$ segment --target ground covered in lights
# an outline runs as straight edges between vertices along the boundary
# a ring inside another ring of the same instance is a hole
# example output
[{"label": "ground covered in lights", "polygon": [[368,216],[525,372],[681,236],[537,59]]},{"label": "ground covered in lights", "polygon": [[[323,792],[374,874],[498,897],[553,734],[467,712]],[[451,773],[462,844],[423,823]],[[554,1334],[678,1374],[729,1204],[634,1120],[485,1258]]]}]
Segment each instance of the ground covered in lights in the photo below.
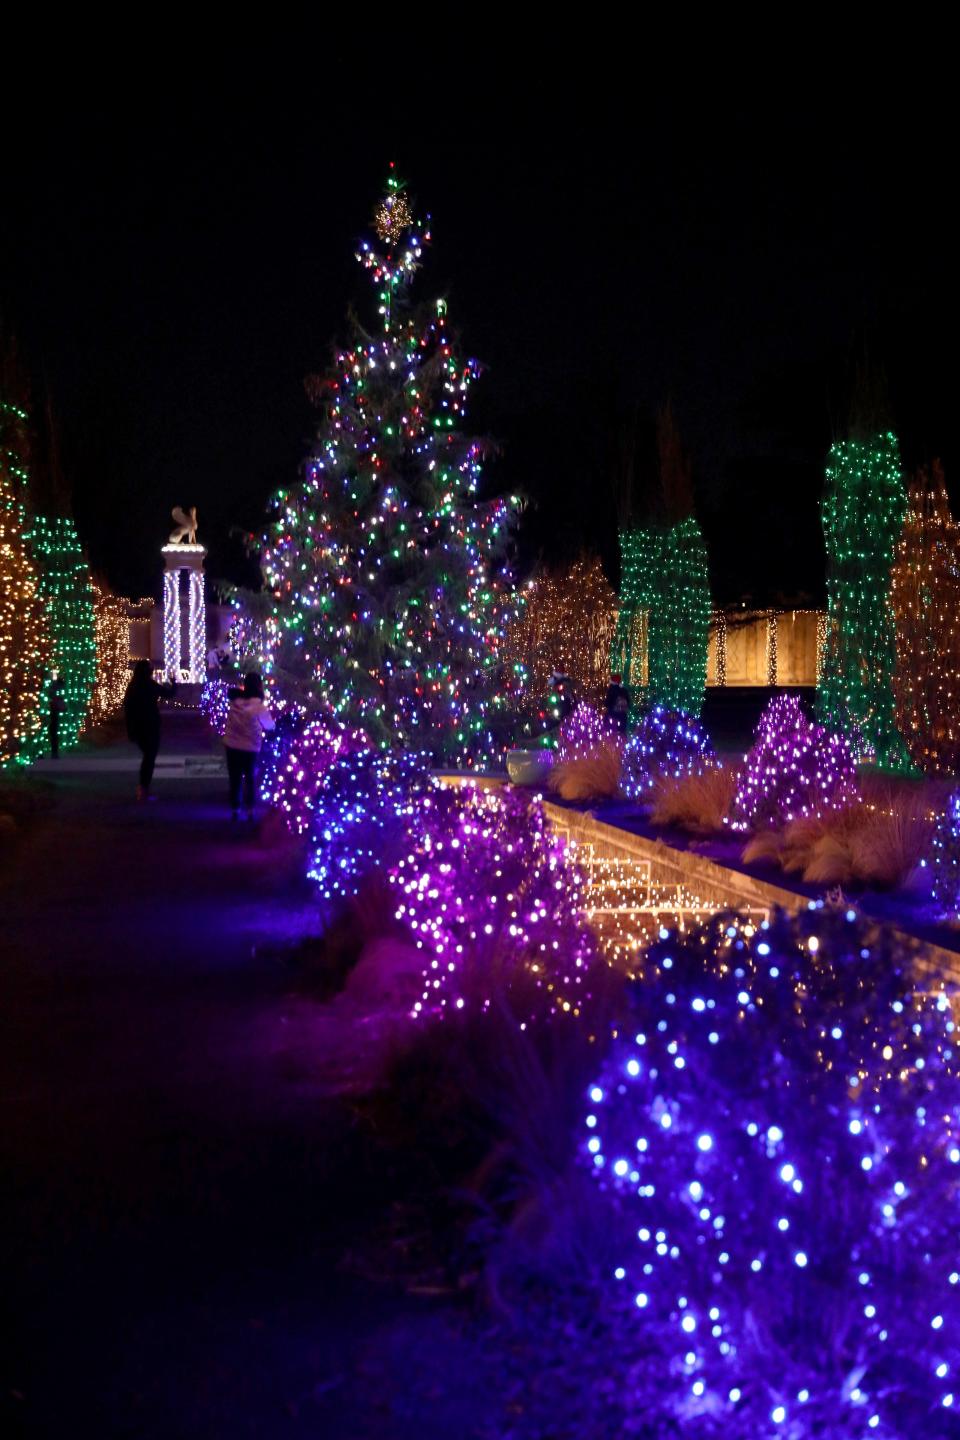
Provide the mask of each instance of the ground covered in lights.
[{"label": "ground covered in lights", "polygon": [[[960,1250],[955,1242],[960,1119],[950,998],[926,978],[918,994],[912,958],[845,906],[816,910],[765,931],[724,918],[688,940],[658,940],[633,984],[611,970],[569,910],[577,885],[547,835],[523,842],[527,872],[501,860],[484,870],[462,824],[454,852],[435,853],[444,817],[409,850],[394,887],[370,883],[320,939],[299,843],[271,819],[232,830],[216,782],[162,782],[156,807],[133,806],[127,778],[80,774],[19,784],[0,882],[7,919],[0,1013],[0,1165],[19,1182],[5,1190],[0,1226],[16,1346],[2,1355],[0,1415],[11,1432],[35,1435],[441,1437],[518,1440],[637,1436],[954,1440],[954,1376],[960,1360]],[[485,896],[506,877],[527,919],[501,931],[472,923]],[[409,922],[441,956],[482,955],[437,986]],[[525,800],[495,822],[500,846],[530,827]]]}]

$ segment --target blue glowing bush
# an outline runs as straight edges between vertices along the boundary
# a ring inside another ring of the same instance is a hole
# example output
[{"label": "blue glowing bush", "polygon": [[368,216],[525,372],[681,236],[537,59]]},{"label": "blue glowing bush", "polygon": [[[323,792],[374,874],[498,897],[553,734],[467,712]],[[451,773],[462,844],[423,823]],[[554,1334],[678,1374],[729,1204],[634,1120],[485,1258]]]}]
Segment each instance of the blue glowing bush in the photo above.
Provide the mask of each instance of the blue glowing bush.
[{"label": "blue glowing bush", "polygon": [[355,894],[363,877],[375,869],[387,870],[422,814],[424,798],[438,785],[429,772],[430,757],[424,754],[377,750],[368,747],[340,755],[325,771],[311,805],[309,825],[310,857],[308,876],[317,885],[319,897],[326,901]]},{"label": "blue glowing bush", "polygon": [[644,979],[634,986],[634,1010],[588,1095],[583,1157],[610,1204],[610,1217],[621,1238],[621,1257],[610,1282],[637,1329],[638,1350],[652,1345],[660,1357],[660,1387],[638,1398],[645,1414],[697,1436],[906,1440],[943,1440],[960,1435],[960,1082],[950,997],[944,990],[914,989],[910,951],[848,912],[815,907],[796,918],[780,916],[758,929],[720,918],[692,935],[664,940],[651,949]]},{"label": "blue glowing bush", "polygon": [[704,770],[715,758],[710,739],[699,720],[680,711],[672,711],[658,705],[644,715],[624,749],[622,787],[628,797],[635,798],[647,792],[659,777],[677,778]]},{"label": "blue glowing bush", "polygon": [[929,863],[930,867],[932,895],[937,905],[951,917],[957,916],[960,911],[960,789],[947,796],[945,808],[938,816],[933,834]]},{"label": "blue glowing bush", "polygon": [[265,790],[266,779],[261,784],[265,799],[281,812],[289,829],[301,835],[309,829],[318,806],[322,801],[322,788],[325,774],[338,759],[369,747],[365,737],[325,717],[315,716],[297,724],[277,754],[275,763],[271,766],[269,790]]}]

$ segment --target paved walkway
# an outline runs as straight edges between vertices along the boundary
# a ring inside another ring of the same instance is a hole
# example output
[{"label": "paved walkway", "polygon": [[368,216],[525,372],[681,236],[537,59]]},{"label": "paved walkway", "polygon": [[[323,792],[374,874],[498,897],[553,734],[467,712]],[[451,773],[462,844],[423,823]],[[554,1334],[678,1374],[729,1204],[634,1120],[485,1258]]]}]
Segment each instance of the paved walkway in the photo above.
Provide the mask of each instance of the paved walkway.
[{"label": "paved walkway", "polygon": [[[356,1435],[336,1404],[345,1376],[401,1302],[343,1276],[337,1268],[351,1231],[386,1202],[364,1185],[347,1112],[283,1041],[291,1013],[289,976],[268,947],[303,928],[310,911],[295,855],[262,832],[231,831],[220,780],[160,779],[156,805],[133,804],[131,775],[93,768],[30,781],[48,795],[51,809],[0,853],[0,1269],[15,1342],[0,1349],[0,1427],[5,1435],[169,1439]],[[189,752],[198,733],[185,721],[168,725],[168,742]],[[382,1437],[441,1434],[421,1419],[412,1429],[384,1423]]]}]

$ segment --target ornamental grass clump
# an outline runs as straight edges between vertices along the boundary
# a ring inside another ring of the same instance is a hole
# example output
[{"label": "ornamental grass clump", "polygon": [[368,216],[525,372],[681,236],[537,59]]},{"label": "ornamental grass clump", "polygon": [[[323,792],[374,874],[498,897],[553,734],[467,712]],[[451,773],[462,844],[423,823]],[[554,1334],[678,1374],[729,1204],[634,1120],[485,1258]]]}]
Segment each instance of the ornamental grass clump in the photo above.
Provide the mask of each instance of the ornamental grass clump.
[{"label": "ornamental grass clump", "polygon": [[561,724],[558,736],[557,759],[550,773],[549,787],[567,801],[587,802],[616,797],[620,793],[623,737],[610,720],[592,706],[582,701]]},{"label": "ornamental grass clump", "polygon": [[582,1159],[605,1198],[620,1250],[609,1272],[610,1302],[635,1329],[638,1352],[652,1346],[661,1359],[644,1391],[633,1396],[652,1433],[723,1435],[735,1440],[761,1437],[904,1440],[956,1440],[960,1402],[960,1071],[951,992],[939,979],[916,984],[911,948],[848,909],[814,907],[795,917],[779,914],[759,927],[722,916],[690,935],[669,937],[651,948],[642,981],[633,985],[634,1017],[623,1025],[583,1099]]},{"label": "ornamental grass clump", "polygon": [[666,775],[660,776],[654,783],[651,793],[651,818],[656,825],[675,827],[697,835],[715,834],[723,831],[738,788],[739,778],[737,769],[718,761],[703,769],[676,778]]},{"label": "ornamental grass clump", "polygon": [[745,759],[729,821],[731,828],[742,831],[782,826],[794,820],[819,816],[829,810],[840,810],[860,798],[854,759],[847,739],[807,720],[796,697],[783,695],[769,702],[758,723],[754,743]]}]

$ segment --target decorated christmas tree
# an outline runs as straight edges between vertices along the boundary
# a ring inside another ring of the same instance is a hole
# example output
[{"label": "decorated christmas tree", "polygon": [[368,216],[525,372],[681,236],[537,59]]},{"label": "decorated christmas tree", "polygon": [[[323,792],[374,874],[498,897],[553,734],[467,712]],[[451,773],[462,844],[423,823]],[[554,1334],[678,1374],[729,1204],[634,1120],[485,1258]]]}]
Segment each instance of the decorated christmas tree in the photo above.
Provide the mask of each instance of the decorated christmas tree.
[{"label": "decorated christmas tree", "polygon": [[28,482],[26,459],[26,409],[0,394],[0,766],[13,762],[26,763],[37,757],[45,741],[46,687],[50,662],[50,642],[46,608],[40,594],[39,578],[26,532],[26,520],[22,498]]},{"label": "decorated christmas tree", "polygon": [[323,710],[366,731],[377,744],[428,750],[437,758],[469,764],[494,752],[497,717],[506,713],[505,672],[498,654],[500,636],[515,610],[503,561],[510,538],[515,501],[479,499],[485,443],[464,433],[465,403],[480,366],[462,357],[447,325],[445,301],[414,302],[410,290],[431,233],[415,216],[409,195],[391,168],[386,194],[375,213],[375,237],[363,242],[357,256],[375,287],[378,322],[373,334],[351,315],[350,337],[327,374],[309,385],[323,413],[316,442],[297,487],[279,494],[262,555],[266,586],[274,598],[272,667],[281,690],[308,710]]},{"label": "decorated christmas tree", "polygon": [[889,598],[892,561],[907,507],[897,437],[889,430],[835,443],[830,450],[822,509],[822,521],[827,557],[828,629],[822,657],[818,704],[819,717],[829,728],[842,730],[850,736],[862,754],[891,769],[909,769],[909,760],[896,724],[892,680],[896,658],[894,620]]},{"label": "decorated christmas tree", "polygon": [[909,507],[892,569],[891,601],[896,627],[896,667],[893,680],[897,722],[913,761],[927,772],[956,773],[960,765],[960,527],[952,517],[942,467],[936,460],[930,473],[921,469],[909,489]]}]

